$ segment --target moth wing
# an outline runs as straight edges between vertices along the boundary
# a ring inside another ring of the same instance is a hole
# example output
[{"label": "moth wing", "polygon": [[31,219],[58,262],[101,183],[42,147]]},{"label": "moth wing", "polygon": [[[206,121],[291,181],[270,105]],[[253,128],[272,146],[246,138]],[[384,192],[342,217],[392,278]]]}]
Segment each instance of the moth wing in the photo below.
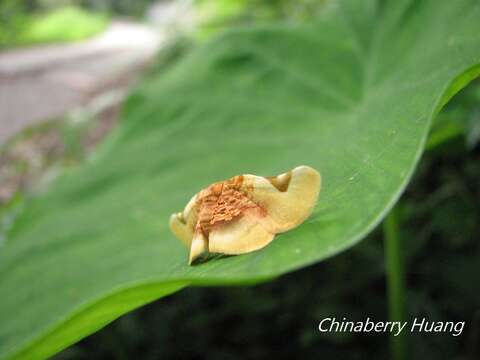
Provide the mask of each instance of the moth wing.
[{"label": "moth wing", "polygon": [[190,247],[193,237],[193,233],[190,227],[184,222],[182,213],[171,214],[169,225],[172,232],[185,246]]},{"label": "moth wing", "polygon": [[169,223],[172,233],[186,246],[190,248],[194,234],[193,230],[197,221],[197,208],[196,201],[197,195],[194,195],[187,204],[182,212],[176,213],[171,215]]},{"label": "moth wing", "polygon": [[234,255],[246,253],[260,249],[269,244],[273,239],[275,235],[267,230],[255,217],[247,214],[234,221],[228,222],[216,227],[210,232],[208,244],[210,253],[220,253]]},{"label": "moth wing", "polygon": [[266,218],[271,220],[270,223],[272,227],[268,229],[275,233],[283,232],[291,229],[303,222],[310,215],[314,208],[320,191],[321,183],[321,178],[319,173],[313,168],[306,166],[299,166],[290,172],[274,177],[268,178],[252,175],[245,175],[245,189],[249,189],[254,202],[265,209],[267,214]]}]

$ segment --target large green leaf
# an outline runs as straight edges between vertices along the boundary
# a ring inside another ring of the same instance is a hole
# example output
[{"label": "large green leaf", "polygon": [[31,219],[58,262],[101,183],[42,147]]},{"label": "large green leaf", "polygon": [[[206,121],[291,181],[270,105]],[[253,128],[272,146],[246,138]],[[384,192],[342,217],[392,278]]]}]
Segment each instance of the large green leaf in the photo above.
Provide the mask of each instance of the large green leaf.
[{"label": "large green leaf", "polygon": [[[130,309],[191,284],[209,285],[250,283],[269,279],[334,255],[358,242],[378,223],[403,191],[421,154],[432,118],[445,101],[480,72],[480,5],[478,1],[332,1],[316,24],[307,26],[281,26],[231,31],[200,48],[165,73],[154,77],[130,99],[121,126],[90,163],[60,179],[49,191],[30,202],[8,233],[0,252],[0,357],[42,358],[51,354],[99,328]],[[186,251],[168,231],[168,214],[181,209],[192,194],[213,181],[244,173],[275,175],[300,164],[312,165],[323,174],[324,187],[313,216],[297,229],[277,237],[273,243],[261,251],[241,256],[219,258],[194,267],[187,266]]]}]

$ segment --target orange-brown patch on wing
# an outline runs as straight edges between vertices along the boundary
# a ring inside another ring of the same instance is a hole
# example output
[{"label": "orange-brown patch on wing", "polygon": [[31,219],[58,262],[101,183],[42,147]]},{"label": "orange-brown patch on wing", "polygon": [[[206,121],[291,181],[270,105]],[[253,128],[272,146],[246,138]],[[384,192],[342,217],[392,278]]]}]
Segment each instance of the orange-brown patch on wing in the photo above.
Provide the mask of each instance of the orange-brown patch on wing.
[{"label": "orange-brown patch on wing", "polygon": [[253,201],[248,194],[240,189],[244,180],[242,176],[236,176],[225,181],[216,183],[201,191],[197,200],[199,208],[197,229],[202,231],[207,237],[213,227],[229,222],[241,216],[249,209],[257,209],[259,214],[266,216],[266,211]]}]

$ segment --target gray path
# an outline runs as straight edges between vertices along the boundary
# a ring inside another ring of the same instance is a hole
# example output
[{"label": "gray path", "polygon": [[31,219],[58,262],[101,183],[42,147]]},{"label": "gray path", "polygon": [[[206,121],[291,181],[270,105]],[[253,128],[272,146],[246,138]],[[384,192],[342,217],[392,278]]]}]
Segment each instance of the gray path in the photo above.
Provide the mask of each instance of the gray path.
[{"label": "gray path", "polygon": [[95,38],[85,42],[67,45],[48,46],[16,50],[0,53],[0,144],[25,127],[46,120],[60,116],[69,110],[79,107],[100,92],[128,83],[152,58],[164,40],[165,35],[147,26],[126,22],[114,22],[106,32]]}]

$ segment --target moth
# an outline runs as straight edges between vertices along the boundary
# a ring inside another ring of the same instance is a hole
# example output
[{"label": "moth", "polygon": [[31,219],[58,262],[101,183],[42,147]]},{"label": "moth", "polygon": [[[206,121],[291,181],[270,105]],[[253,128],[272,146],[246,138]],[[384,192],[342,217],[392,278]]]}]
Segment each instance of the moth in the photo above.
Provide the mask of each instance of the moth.
[{"label": "moth", "polygon": [[247,174],[233,177],[227,180],[214,183],[193,196],[182,211],[171,215],[170,220],[170,228],[173,233],[189,250],[188,264],[191,264],[199,258],[205,258],[210,253],[216,253],[232,255],[242,254],[258,250],[266,246],[274,239],[275,235],[292,229],[305,221],[313,211],[321,188],[321,176],[315,169],[303,165],[297,167],[292,170],[274,177],[266,177]]}]

